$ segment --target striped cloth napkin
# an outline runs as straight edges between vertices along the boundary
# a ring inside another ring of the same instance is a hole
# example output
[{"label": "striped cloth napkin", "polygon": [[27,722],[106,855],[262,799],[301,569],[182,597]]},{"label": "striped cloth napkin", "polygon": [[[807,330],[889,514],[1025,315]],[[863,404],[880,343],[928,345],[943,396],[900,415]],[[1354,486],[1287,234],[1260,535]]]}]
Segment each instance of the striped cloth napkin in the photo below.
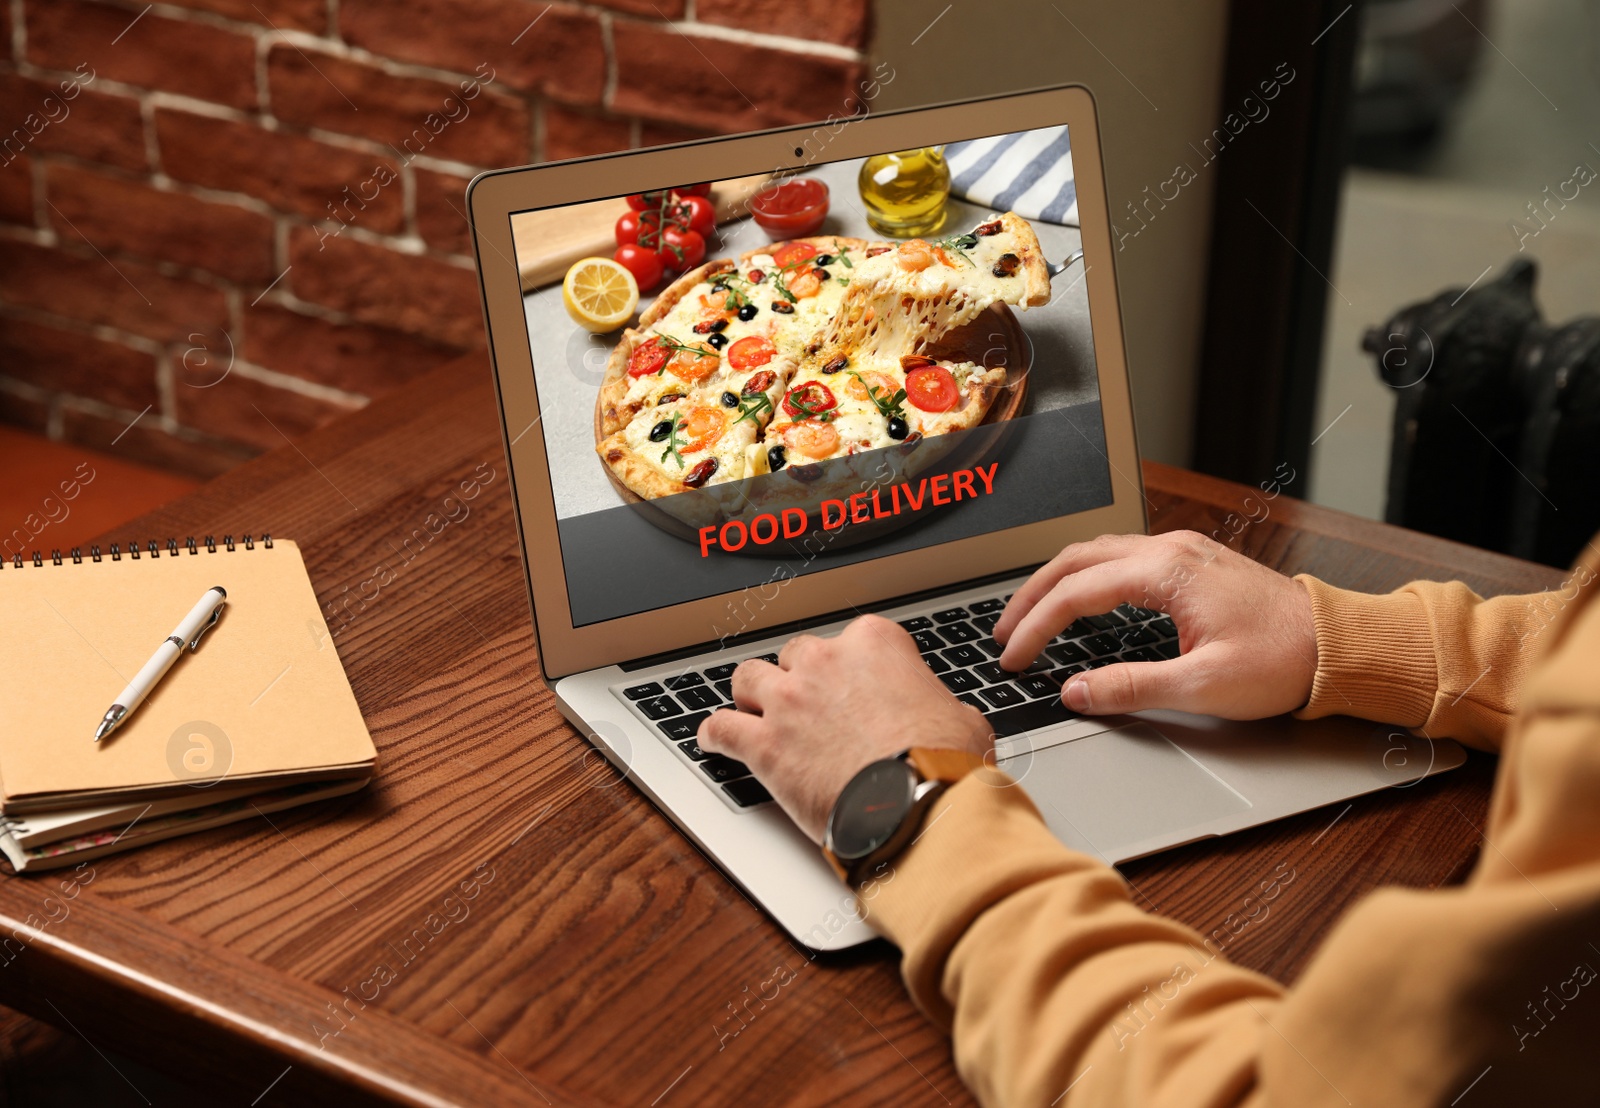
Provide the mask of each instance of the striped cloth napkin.
[{"label": "striped cloth napkin", "polygon": [[999,211],[1011,210],[1027,218],[1077,226],[1079,222],[1077,199],[1067,126],[1060,126],[948,144],[944,151],[952,177],[952,194]]}]

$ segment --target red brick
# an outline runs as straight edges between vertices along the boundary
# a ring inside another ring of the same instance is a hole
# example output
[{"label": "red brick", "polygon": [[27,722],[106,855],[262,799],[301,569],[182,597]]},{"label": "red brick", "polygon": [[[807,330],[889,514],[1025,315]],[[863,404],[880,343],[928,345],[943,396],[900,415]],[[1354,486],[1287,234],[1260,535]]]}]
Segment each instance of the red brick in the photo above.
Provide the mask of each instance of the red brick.
[{"label": "red brick", "polygon": [[415,194],[415,217],[418,231],[431,248],[445,252],[469,255],[473,251],[465,197],[467,178],[417,168],[414,172]]},{"label": "red brick", "polygon": [[640,16],[669,19],[680,19],[684,17],[686,9],[685,0],[593,0],[598,6]]},{"label": "red brick", "polygon": [[673,124],[648,121],[641,122],[640,146],[645,147],[696,140],[714,135],[716,132]]},{"label": "red brick", "polygon": [[78,408],[69,397],[62,406],[62,436],[65,441],[85,446],[106,454],[203,480],[214,477],[261,452],[254,447],[211,439],[193,432],[179,431],[176,435],[164,431],[150,412],[130,427],[126,418],[110,418]]},{"label": "red brick", "polygon": [[827,3],[803,4],[788,0],[696,0],[696,20],[760,32],[835,43],[860,48],[866,45],[868,26],[868,0],[831,0]]},{"label": "red brick", "polygon": [[673,29],[637,22],[618,21],[612,26],[618,79],[611,106],[616,111],[729,132],[778,126],[850,114],[855,102],[860,63],[741,43],[684,35]]},{"label": "red brick", "polygon": [[284,445],[286,438],[294,439],[354,409],[244,377],[237,373],[231,373],[220,382],[205,388],[178,386],[175,391],[176,415],[180,424],[213,438],[263,449],[271,449]]},{"label": "red brick", "polygon": [[265,131],[251,124],[165,109],[156,112],[155,122],[162,169],[176,179],[224,191],[244,192],[285,211],[355,224],[377,232],[394,232],[404,226],[403,190],[398,167],[392,160],[356,152],[293,134]]},{"label": "red brick", "polygon": [[245,312],[240,356],[248,362],[351,392],[377,396],[449,360],[460,358],[460,350],[394,331],[357,324],[339,325],[299,314],[287,308],[265,303]]},{"label": "red brick", "polygon": [[68,72],[85,63],[96,75],[147,88],[166,90],[240,108],[255,106],[253,38],[207,24],[164,17],[148,11],[73,0],[26,0],[24,9],[27,29],[26,52],[29,62]]},{"label": "red brick", "polygon": [[572,111],[554,103],[546,103],[544,111],[544,159],[550,161],[625,150],[631,146],[629,121]]},{"label": "red brick", "polygon": [[136,411],[158,401],[155,356],[81,333],[11,316],[0,316],[0,363],[6,375],[51,391],[70,393]]},{"label": "red brick", "polygon": [[65,164],[47,166],[46,196],[51,206],[46,216],[71,244],[83,238],[99,251],[124,253],[204,269],[240,283],[269,283],[278,273],[273,260],[273,222],[260,214],[227,204],[211,202]]},{"label": "red brick", "polygon": [[222,290],[184,278],[168,277],[148,267],[124,259],[113,265],[90,251],[59,249],[17,241],[4,243],[5,264],[0,267],[0,300],[92,323],[103,324],[160,341],[183,342],[191,333],[224,326],[228,319],[226,299]]},{"label": "red brick", "polygon": [[268,84],[274,114],[283,121],[335,131],[391,144],[397,157],[407,161],[418,155],[444,157],[490,167],[524,164],[528,159],[530,140],[530,113],[525,103],[468,79],[453,83],[413,77],[396,77],[374,66],[323,55],[309,57],[293,46],[274,46],[268,56]]},{"label": "red brick", "polygon": [[133,98],[91,91],[80,82],[31,80],[15,74],[0,74],[0,118],[13,128],[0,138],[6,142],[6,154],[14,155],[20,147],[45,152],[66,153],[89,160],[135,170],[148,168],[139,103]]},{"label": "red brick", "polygon": [[421,63],[463,73],[482,72],[497,81],[524,91],[553,93],[573,102],[598,104],[602,95],[606,70],[605,50],[598,17],[565,5],[547,5],[536,0],[343,0],[339,10],[339,27],[346,41],[394,59]]},{"label": "red brick", "polygon": [[164,0],[170,5],[215,13],[241,21],[255,23],[277,29],[297,29],[322,34],[328,30],[327,0]]},{"label": "red brick", "polygon": [[320,245],[314,228],[295,228],[289,245],[293,267],[286,280],[298,297],[344,312],[357,320],[465,348],[483,344],[484,335],[477,277],[473,270],[423,256],[408,255],[345,238],[326,237]]},{"label": "red brick", "polygon": [[0,165],[0,220],[11,223],[33,226],[35,222],[31,159],[24,157]]},{"label": "red brick", "polygon": [[5,378],[0,376],[0,423],[42,431],[48,426],[50,403],[26,396],[5,387]]}]

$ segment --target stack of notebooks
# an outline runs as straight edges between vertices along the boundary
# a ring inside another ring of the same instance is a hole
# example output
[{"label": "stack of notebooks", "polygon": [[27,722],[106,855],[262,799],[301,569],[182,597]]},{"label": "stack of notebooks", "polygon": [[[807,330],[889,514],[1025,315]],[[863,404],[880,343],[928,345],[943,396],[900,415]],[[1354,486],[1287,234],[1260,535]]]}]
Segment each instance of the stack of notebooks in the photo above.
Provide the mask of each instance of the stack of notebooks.
[{"label": "stack of notebooks", "polygon": [[[376,754],[294,542],[263,540],[168,543],[0,563],[0,626],[9,629],[12,646],[0,667],[0,848],[17,871],[52,868],[239,820],[261,820],[274,811],[359,790],[372,775]],[[186,650],[142,704],[111,735],[96,743],[94,734],[109,706],[198,599],[215,585],[225,589],[228,603],[193,652]]]}]

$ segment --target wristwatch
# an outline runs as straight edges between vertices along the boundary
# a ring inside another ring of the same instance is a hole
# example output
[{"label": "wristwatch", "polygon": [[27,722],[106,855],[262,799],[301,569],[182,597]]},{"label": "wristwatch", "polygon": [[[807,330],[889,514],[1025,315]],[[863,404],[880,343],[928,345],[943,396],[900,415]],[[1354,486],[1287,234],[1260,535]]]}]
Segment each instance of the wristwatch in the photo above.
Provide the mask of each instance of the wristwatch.
[{"label": "wristwatch", "polygon": [[984,763],[983,757],[970,751],[913,747],[891,758],[873,762],[859,771],[843,790],[832,809],[823,843],[823,854],[841,879],[854,886],[913,841],[926,811],[945,789]]}]

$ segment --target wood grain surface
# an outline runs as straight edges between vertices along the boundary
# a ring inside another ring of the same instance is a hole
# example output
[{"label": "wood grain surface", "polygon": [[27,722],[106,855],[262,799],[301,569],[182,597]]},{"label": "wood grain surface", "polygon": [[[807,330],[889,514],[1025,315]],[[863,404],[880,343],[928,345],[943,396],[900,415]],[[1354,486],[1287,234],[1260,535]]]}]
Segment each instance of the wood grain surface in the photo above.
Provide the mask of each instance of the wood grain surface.
[{"label": "wood grain surface", "polygon": [[[522,213],[512,217],[513,240],[524,293],[561,280],[572,263],[587,256],[610,257],[616,248],[614,233],[616,221],[629,208],[624,199],[609,199]],[[767,173],[716,182],[710,195],[719,223],[747,215],[747,201],[769,181]]]},{"label": "wood grain surface", "polygon": [[[0,1001],[244,1104],[968,1104],[944,1039],[907,1001],[887,944],[815,960],[795,947],[561,719],[539,677],[487,364],[477,355],[445,367],[334,425],[244,465],[107,539],[270,532],[299,541],[381,759],[373,786],[354,796],[101,859],[69,886],[70,872],[0,880]],[[1126,867],[1146,903],[1206,931],[1228,927],[1227,953],[1242,963],[1291,981],[1339,914],[1365,892],[1386,882],[1428,887],[1460,879],[1475,857],[1494,763],[1476,757],[1458,772]],[[1550,587],[1559,573],[1278,497],[1233,544],[1266,563],[1368,590],[1386,590],[1415,577],[1460,577],[1485,594]],[[1235,529],[1229,515],[1261,514],[1248,488],[1147,464],[1153,528]],[[1295,872],[1267,916],[1236,930],[1241,901],[1284,862]],[[764,1005],[754,994],[783,967],[794,978]]]}]

